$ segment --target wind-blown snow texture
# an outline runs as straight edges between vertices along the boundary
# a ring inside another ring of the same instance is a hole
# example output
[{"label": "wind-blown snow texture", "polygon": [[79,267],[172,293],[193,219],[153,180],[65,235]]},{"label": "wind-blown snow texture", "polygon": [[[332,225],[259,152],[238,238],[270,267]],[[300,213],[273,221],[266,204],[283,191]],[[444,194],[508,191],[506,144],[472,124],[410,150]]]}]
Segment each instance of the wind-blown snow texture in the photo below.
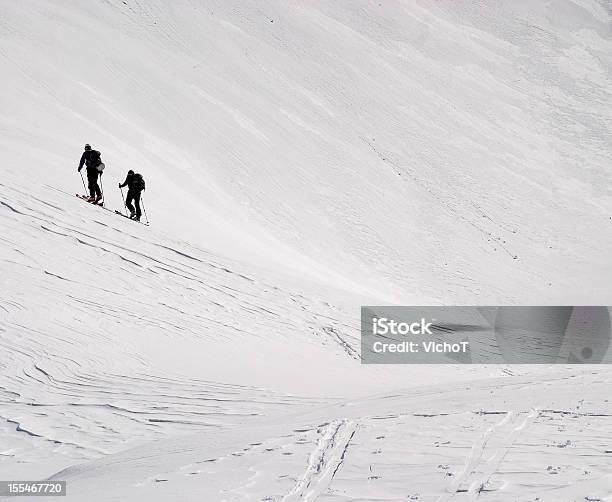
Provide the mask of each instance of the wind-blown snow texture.
[{"label": "wind-blown snow texture", "polygon": [[[439,500],[612,500],[612,409],[608,397],[612,374],[606,367],[551,368],[462,366],[368,367],[359,365],[359,304],[611,304],[612,192],[611,116],[612,12],[608,1],[316,1],[312,2],[145,0],[42,1],[0,2],[1,134],[0,235],[0,478],[68,480],[68,500]],[[130,168],[143,173],[148,183],[144,199],[153,226],[146,228],[73,197],[84,190],[75,168],[85,141],[102,150],[107,207],[122,208],[117,184]]]}]

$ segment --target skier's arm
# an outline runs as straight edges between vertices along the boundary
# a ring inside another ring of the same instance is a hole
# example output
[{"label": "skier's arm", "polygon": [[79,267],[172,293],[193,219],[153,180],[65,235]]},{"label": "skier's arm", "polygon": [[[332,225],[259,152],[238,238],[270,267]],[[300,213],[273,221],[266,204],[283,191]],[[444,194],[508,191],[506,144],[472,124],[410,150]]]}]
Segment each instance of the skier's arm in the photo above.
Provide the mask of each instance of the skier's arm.
[{"label": "skier's arm", "polygon": [[121,188],[125,187],[128,183],[129,179],[129,175],[128,175],[123,183],[118,186]]},{"label": "skier's arm", "polygon": [[78,170],[80,172],[86,160],[86,152],[83,152],[79,163]]}]

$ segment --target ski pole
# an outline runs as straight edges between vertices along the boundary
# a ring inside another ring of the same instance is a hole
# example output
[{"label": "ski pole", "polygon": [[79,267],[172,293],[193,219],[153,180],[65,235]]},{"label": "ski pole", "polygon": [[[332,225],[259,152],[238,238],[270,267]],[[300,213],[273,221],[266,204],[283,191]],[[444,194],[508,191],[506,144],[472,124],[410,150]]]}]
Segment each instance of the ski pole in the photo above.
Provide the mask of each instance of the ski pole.
[{"label": "ski pole", "polygon": [[123,202],[124,206],[124,207],[126,210],[126,216],[128,216],[126,203],[125,200],[121,186],[119,186]]},{"label": "ski pole", "polygon": [[83,175],[81,171],[79,171],[79,173],[81,177],[85,192],[86,193],[87,193],[87,189],[85,185]]},{"label": "ski pole", "polygon": [[141,202],[143,210],[146,220],[147,224],[149,224],[150,223],[146,212],[146,208],[145,207],[143,198],[141,196]]}]

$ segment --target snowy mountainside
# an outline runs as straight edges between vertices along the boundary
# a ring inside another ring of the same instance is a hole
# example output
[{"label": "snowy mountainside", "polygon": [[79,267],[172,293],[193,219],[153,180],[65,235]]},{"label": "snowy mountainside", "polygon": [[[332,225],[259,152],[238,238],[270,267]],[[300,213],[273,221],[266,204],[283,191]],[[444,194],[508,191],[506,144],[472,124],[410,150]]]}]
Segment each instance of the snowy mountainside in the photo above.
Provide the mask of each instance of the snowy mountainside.
[{"label": "snowy mountainside", "polygon": [[[6,169],[32,171],[37,181],[79,188],[74,168],[81,144],[89,141],[104,152],[107,201],[121,208],[121,198],[114,186],[130,167],[145,173],[148,184],[146,203],[157,225],[232,256],[279,267],[297,274],[399,302],[452,302],[595,303],[610,290],[604,278],[611,272],[606,250],[612,245],[610,174],[610,12],[608,3],[593,0],[538,2],[464,2],[423,0],[416,2],[301,2],[110,0],[91,2],[4,2],[0,7],[2,47],[0,61],[7,91],[2,93],[2,146]],[[581,287],[585,275],[593,269],[589,289]]]},{"label": "snowy mountainside", "polygon": [[[382,387],[396,388],[448,379],[446,371],[433,376],[428,369],[362,367],[359,361],[359,298],[303,281],[297,286],[288,278],[216,255],[192,244],[171,239],[154,227],[146,227],[89,204],[69,193],[47,185],[28,191],[15,187],[20,180],[8,176],[0,186],[0,216],[4,230],[2,241],[2,286],[0,327],[2,351],[1,420],[4,440],[1,461],[3,473],[49,475],[60,467],[110,454],[145,441],[202,430],[220,430],[298,409],[373,392]],[[453,372],[457,378],[469,379],[484,373],[467,366]],[[493,368],[483,374],[502,374],[500,369]]]},{"label": "snowy mountainside", "polygon": [[463,501],[488,500],[497,502],[537,500],[547,502],[585,500],[610,501],[612,477],[612,461],[609,447],[610,403],[601,399],[612,381],[610,370],[565,370],[533,376],[446,384],[319,407],[311,411],[229,431],[171,438],[154,442],[57,473],[52,479],[67,479],[72,489],[82,497],[105,500],[166,500],[185,501],[200,497],[205,500],[328,501],[359,500]]},{"label": "snowy mountainside", "polygon": [[[65,479],[70,500],[402,500],[610,500],[610,370],[605,367],[365,366],[359,363],[359,306],[366,304],[610,304],[612,201],[610,169],[612,16],[608,1],[570,0],[493,2],[437,0],[395,1],[116,0],[64,1],[0,2],[1,133],[0,234],[0,470],[6,479]],[[73,195],[84,190],[75,166],[86,141],[103,152],[106,209],[92,207]],[[142,172],[148,182],[144,200],[152,225],[146,228],[112,213],[123,206],[117,185],[129,168]]]}]

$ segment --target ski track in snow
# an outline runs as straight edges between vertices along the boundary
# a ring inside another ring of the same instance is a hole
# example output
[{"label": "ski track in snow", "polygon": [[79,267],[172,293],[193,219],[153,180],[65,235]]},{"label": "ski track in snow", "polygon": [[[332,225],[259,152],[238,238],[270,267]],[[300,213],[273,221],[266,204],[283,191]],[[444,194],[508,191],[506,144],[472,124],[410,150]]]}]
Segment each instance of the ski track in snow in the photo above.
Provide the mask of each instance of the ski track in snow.
[{"label": "ski track in snow", "polygon": [[321,435],[315,448],[309,458],[307,468],[303,476],[289,494],[282,498],[282,502],[314,501],[327,490],[337,472],[345,458],[350,442],[355,434],[358,425],[353,422],[345,420],[336,420],[321,427]]}]

